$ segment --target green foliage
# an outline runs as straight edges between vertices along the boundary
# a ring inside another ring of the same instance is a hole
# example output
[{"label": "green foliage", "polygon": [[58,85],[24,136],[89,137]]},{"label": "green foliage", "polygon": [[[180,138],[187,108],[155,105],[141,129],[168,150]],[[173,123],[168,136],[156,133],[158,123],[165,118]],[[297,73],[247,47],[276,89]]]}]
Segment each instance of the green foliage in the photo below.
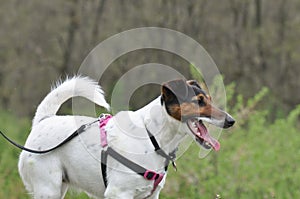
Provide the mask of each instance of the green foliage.
[{"label": "green foliage", "polygon": [[198,80],[200,82],[202,82],[204,80],[202,76],[202,73],[198,67],[196,67],[192,62],[189,66],[190,73],[193,79]]},{"label": "green foliage", "polygon": [[[23,184],[20,179],[18,173],[17,164],[18,156],[20,151],[10,145],[1,137],[0,142],[0,185],[1,189],[0,194],[0,198],[9,198],[11,199],[24,198],[27,194],[23,187]],[[1,120],[0,130],[5,133],[10,137],[20,143],[24,142],[28,134],[30,126],[29,125],[29,121],[24,119],[20,120],[7,113],[4,111],[0,110],[0,122]]]}]

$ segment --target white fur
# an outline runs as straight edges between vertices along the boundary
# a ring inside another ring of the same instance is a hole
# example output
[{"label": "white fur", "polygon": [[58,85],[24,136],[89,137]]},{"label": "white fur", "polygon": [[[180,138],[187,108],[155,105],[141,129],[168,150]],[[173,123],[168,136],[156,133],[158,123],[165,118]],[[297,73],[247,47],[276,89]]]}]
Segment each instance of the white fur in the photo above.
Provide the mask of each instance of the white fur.
[{"label": "white fur", "polygon": [[104,93],[99,85],[94,81],[86,77],[73,77],[75,78],[68,79],[64,82],[52,90],[44,99],[38,107],[35,116],[33,120],[33,125],[37,124],[41,120],[47,117],[55,115],[58,110],[63,103],[72,97],[81,96],[86,98],[100,106],[105,107],[107,110],[110,107],[105,100],[103,95]]},{"label": "white fur", "polygon": [[[29,153],[24,151],[21,153],[19,161],[19,172],[25,185],[27,190],[31,193],[35,199],[58,199],[63,198],[69,186],[82,190],[92,197],[97,198],[122,198],[126,199],[135,198],[144,198],[150,195],[153,185],[153,181],[146,180],[142,177],[121,164],[110,157],[108,157],[107,173],[108,177],[108,186],[105,190],[101,173],[101,152],[102,148],[100,144],[99,125],[95,123],[78,136],[63,146],[49,153],[41,155]],[[154,148],[147,134],[145,126],[153,133],[161,146],[166,153],[173,151],[179,144],[188,130],[186,125],[174,119],[167,114],[164,107],[160,103],[160,96],[148,105],[134,112],[128,111],[121,112],[115,115],[109,122],[106,127],[109,145],[129,159],[146,168],[159,172],[164,172],[164,165],[165,159],[154,152]],[[80,125],[94,121],[96,118],[81,116],[59,116],[55,115],[57,111],[64,101],[75,96],[85,97],[95,103],[108,109],[109,107],[103,96],[103,92],[97,83],[87,78],[79,77],[75,77],[64,82],[49,93],[39,106],[33,121],[32,129],[25,143],[26,147],[38,150],[44,150],[55,146],[76,130]],[[160,192],[165,182],[166,174],[164,178],[150,198],[158,198]]]}]

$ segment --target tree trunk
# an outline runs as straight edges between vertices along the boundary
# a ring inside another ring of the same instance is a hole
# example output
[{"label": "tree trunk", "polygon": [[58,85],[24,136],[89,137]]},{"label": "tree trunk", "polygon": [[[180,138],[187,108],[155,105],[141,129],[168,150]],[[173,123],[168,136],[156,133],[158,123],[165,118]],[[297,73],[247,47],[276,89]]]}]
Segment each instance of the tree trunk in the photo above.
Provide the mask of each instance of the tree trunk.
[{"label": "tree trunk", "polygon": [[255,21],[255,27],[257,31],[257,49],[259,61],[259,68],[263,71],[265,71],[267,66],[265,60],[265,55],[263,47],[262,26],[262,4],[261,0],[255,0],[255,5],[256,11],[255,9],[256,14]]},{"label": "tree trunk", "polygon": [[63,61],[60,71],[63,74],[69,74],[71,71],[72,73],[72,67],[70,64],[71,56],[73,51],[75,39],[75,34],[79,27],[79,20],[78,16],[77,9],[78,0],[73,0],[72,2],[71,9],[69,15],[69,19],[70,21],[68,31],[67,42],[64,50]]},{"label": "tree trunk", "polygon": [[101,19],[103,13],[106,0],[99,0],[98,6],[96,12],[94,24],[91,37],[91,44],[94,45],[95,45],[95,42],[97,42],[97,38],[99,34],[99,26]]}]

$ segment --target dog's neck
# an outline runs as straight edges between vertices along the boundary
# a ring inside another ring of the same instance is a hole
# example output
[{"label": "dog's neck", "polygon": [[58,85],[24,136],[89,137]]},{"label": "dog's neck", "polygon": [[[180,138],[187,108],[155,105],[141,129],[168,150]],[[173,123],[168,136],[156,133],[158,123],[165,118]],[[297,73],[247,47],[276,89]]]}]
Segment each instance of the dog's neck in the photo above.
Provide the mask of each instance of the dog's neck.
[{"label": "dog's neck", "polygon": [[161,101],[161,97],[159,97],[138,111],[143,112],[143,118],[146,129],[151,132],[152,135],[154,135],[161,148],[167,153],[170,153],[176,149],[179,145],[183,138],[187,134],[184,132],[180,132],[180,128],[185,124],[173,118],[167,113],[165,105]]}]

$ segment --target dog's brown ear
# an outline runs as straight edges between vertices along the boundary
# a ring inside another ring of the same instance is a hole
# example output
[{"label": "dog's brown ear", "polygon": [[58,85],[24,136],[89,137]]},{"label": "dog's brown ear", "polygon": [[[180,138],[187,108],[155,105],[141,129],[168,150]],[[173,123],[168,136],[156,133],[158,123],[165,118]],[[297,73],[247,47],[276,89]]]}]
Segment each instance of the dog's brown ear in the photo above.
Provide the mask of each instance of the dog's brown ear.
[{"label": "dog's brown ear", "polygon": [[189,92],[189,89],[187,84],[185,80],[181,79],[177,80],[175,80],[167,82],[162,85],[162,92],[163,100],[167,102],[170,102],[175,100],[180,103],[180,102],[184,101],[187,97]]}]

